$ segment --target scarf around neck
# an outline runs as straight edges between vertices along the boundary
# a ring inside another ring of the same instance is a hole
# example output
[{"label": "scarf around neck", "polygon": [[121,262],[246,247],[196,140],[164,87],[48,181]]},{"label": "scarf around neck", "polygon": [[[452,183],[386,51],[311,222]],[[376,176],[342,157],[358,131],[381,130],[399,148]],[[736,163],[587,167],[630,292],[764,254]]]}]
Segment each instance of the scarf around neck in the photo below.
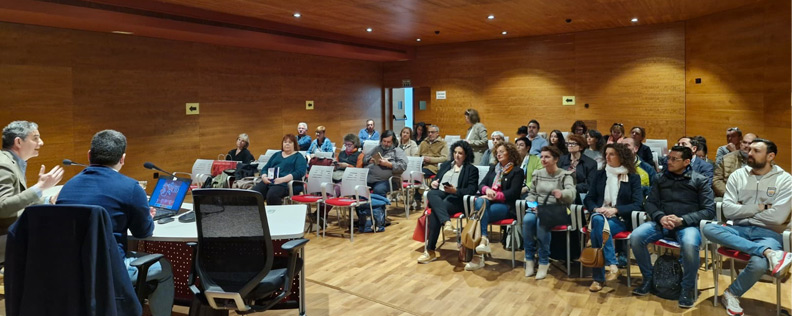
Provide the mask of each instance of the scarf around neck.
[{"label": "scarf around neck", "polygon": [[615,207],[617,203],[617,199],[620,185],[621,182],[628,182],[627,170],[624,166],[620,166],[616,168],[606,165],[605,169],[607,178],[606,185],[604,193],[603,206]]},{"label": "scarf around neck", "polygon": [[506,166],[503,166],[499,163],[497,164],[495,169],[496,173],[495,180],[493,184],[493,189],[496,190],[501,187],[501,183],[503,176],[509,173],[513,168],[513,163],[509,162]]}]

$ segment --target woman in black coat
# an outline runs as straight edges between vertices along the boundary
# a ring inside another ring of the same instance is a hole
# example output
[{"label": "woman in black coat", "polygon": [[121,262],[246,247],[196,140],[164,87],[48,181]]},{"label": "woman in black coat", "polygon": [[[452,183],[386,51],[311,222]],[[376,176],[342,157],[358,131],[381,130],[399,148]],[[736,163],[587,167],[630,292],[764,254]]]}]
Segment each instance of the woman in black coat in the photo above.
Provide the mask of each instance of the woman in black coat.
[{"label": "woman in black coat", "polygon": [[436,260],[437,256],[435,250],[441,227],[445,224],[446,231],[453,231],[450,221],[450,215],[463,211],[463,196],[475,194],[478,188],[478,169],[472,164],[474,159],[473,150],[466,141],[456,141],[450,148],[451,154],[450,161],[442,163],[435,178],[430,184],[431,190],[427,193],[428,205],[432,209],[429,218],[429,231],[426,243],[426,250],[422,256],[418,258],[418,263],[426,263]]},{"label": "woman in black coat", "polygon": [[589,186],[589,181],[593,175],[597,170],[597,164],[595,160],[583,154],[583,151],[588,147],[585,137],[574,134],[569,134],[566,144],[569,154],[561,156],[557,164],[560,169],[574,172],[575,178],[576,191],[575,204],[583,204],[581,200],[580,195],[588,192]]},{"label": "woman in black coat", "polygon": [[592,268],[594,281],[590,287],[590,291],[595,292],[601,290],[603,282],[615,280],[619,274],[613,239],[611,237],[603,246],[603,231],[606,220],[610,229],[610,236],[614,236],[619,233],[630,229],[629,225],[632,212],[642,210],[643,196],[640,177],[636,172],[635,165],[631,162],[635,159],[632,151],[625,144],[607,144],[604,149],[606,164],[604,168],[596,172],[591,180],[589,190],[584,202],[586,207],[592,215],[590,219],[590,234],[592,248],[603,248],[604,261],[609,273],[606,278],[605,273],[605,268]]},{"label": "woman in black coat", "polygon": [[474,250],[482,256],[474,256],[473,260],[465,265],[465,270],[472,271],[484,267],[483,255],[491,251],[487,230],[489,223],[505,219],[516,219],[515,201],[519,198],[524,180],[524,173],[520,166],[520,156],[514,144],[504,142],[499,144],[493,149],[496,154],[497,164],[491,167],[479,186],[479,192],[483,195],[476,199],[474,212],[478,211],[482,206],[487,205],[480,219],[482,237],[480,243]]},{"label": "woman in black coat", "polygon": [[229,151],[226,156],[226,160],[236,161],[240,161],[243,163],[250,163],[255,160],[255,157],[250,153],[248,149],[249,143],[249,137],[246,133],[241,133],[238,137],[236,141],[236,148]]}]

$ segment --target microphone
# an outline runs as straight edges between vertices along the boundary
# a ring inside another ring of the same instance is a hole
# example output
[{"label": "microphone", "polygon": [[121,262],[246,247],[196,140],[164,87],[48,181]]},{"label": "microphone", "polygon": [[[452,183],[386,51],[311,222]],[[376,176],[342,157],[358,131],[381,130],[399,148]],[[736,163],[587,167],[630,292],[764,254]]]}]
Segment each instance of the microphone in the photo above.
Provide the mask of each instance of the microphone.
[{"label": "microphone", "polygon": [[74,162],[69,159],[64,159],[62,162],[62,164],[66,166],[77,165],[79,166],[88,167],[87,165],[79,163]]},{"label": "microphone", "polygon": [[160,168],[150,162],[146,162],[142,165],[147,169],[156,170],[171,176],[171,177],[176,178],[177,178],[175,175]]}]

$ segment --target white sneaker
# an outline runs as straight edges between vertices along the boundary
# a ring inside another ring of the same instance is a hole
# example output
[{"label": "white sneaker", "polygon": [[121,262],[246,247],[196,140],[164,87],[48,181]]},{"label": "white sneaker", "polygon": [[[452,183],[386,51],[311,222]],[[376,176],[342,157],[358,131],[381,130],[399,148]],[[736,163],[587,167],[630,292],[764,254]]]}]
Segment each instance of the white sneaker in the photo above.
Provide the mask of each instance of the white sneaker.
[{"label": "white sneaker", "polygon": [[457,233],[452,225],[451,221],[446,221],[444,225],[444,230],[446,234],[450,235],[454,235]]},{"label": "white sneaker", "polygon": [[481,254],[487,254],[491,253],[491,249],[489,241],[487,237],[486,236],[482,236],[479,244],[475,249],[476,253]]},{"label": "white sneaker", "polygon": [[739,315],[743,315],[743,310],[740,305],[738,298],[732,294],[728,291],[727,289],[721,297],[721,301],[724,306],[726,310],[728,315],[734,316]]},{"label": "white sneaker", "polygon": [[791,262],[792,264],[792,253],[785,252],[780,250],[772,250],[770,254],[767,257],[769,264],[769,269],[773,275],[777,277],[783,275],[788,269]]},{"label": "white sneaker", "polygon": [[536,274],[536,279],[539,280],[546,278],[549,267],[549,264],[539,264],[537,273]]},{"label": "white sneaker", "polygon": [[477,270],[483,268],[485,264],[484,261],[483,255],[479,256],[474,256],[472,260],[465,265],[464,270],[467,271],[472,271]]},{"label": "white sneaker", "polygon": [[525,262],[525,277],[529,277],[534,275],[535,273],[535,262],[530,260]]}]

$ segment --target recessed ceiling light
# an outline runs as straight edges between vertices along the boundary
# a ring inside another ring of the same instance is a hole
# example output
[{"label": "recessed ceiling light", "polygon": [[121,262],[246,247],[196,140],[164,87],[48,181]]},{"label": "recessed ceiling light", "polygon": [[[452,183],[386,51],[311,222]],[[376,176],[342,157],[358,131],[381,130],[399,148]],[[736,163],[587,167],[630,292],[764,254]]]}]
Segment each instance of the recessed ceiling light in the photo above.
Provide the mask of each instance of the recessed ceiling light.
[{"label": "recessed ceiling light", "polygon": [[374,30],[371,28],[367,28],[366,30],[367,32],[371,32]]},{"label": "recessed ceiling light", "polygon": [[631,22],[636,23],[634,22],[638,22],[638,18],[633,18],[632,17]]},{"label": "recessed ceiling light", "polygon": [[419,42],[421,41],[421,38],[417,38],[416,41]]},{"label": "recessed ceiling light", "polygon": [[111,33],[117,34],[130,35],[134,34],[133,32],[123,31],[112,31]]},{"label": "recessed ceiling light", "polygon": [[495,18],[495,16],[494,15],[490,15],[486,18],[490,20],[491,20]]},{"label": "recessed ceiling light", "polygon": [[507,31],[502,31],[501,34],[503,35],[507,35]]},{"label": "recessed ceiling light", "polygon": [[302,15],[298,12],[297,12],[292,15],[296,18],[300,18],[301,16]]}]

